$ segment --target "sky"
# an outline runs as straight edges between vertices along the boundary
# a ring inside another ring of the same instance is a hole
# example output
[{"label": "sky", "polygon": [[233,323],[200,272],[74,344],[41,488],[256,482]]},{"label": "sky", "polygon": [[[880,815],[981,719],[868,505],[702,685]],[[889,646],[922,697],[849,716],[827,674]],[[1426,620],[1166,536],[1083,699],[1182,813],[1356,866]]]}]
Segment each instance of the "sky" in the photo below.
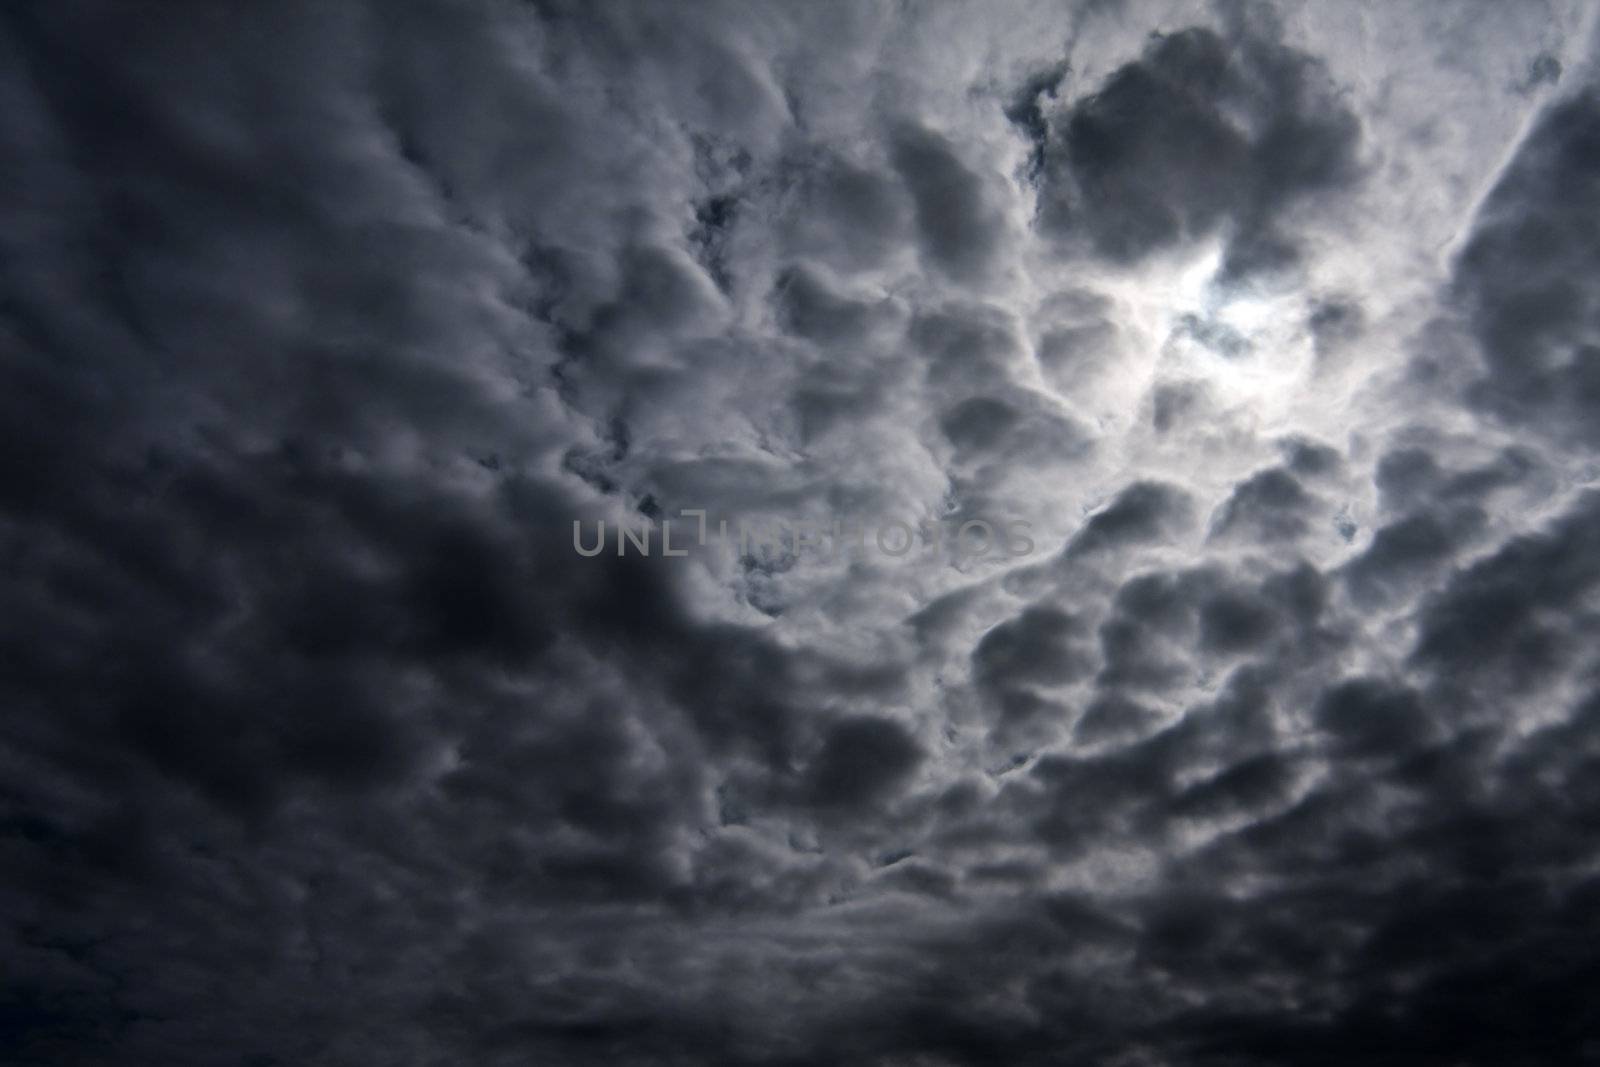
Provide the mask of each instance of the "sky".
[{"label": "sky", "polygon": [[1600,1064],[1600,5],[1575,0],[1383,2],[409,0],[246,4],[21,0],[0,12],[0,1062],[21,1065],[715,1065],[777,1067]]}]

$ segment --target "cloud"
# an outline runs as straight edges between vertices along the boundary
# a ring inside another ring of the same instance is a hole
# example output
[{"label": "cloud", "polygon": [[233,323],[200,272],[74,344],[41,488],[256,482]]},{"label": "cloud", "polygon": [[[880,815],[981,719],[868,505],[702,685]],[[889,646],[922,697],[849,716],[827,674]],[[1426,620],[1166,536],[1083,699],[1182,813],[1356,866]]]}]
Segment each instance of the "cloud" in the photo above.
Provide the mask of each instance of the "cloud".
[{"label": "cloud", "polygon": [[931,130],[905,126],[890,133],[891,157],[911,196],[922,250],[934,266],[956,281],[978,282],[990,271],[1000,251],[1003,237],[1003,216],[990,201],[980,177],[965,165],[945,139]]},{"label": "cloud", "polygon": [[1315,509],[1315,501],[1290,471],[1282,468],[1272,468],[1259,472],[1237,485],[1211,522],[1211,537],[1223,539],[1242,536],[1254,543],[1296,539],[1305,535],[1309,528],[1308,517]]},{"label": "cloud", "polygon": [[1474,403],[1516,424],[1536,427],[1590,447],[1595,443],[1593,414],[1600,392],[1596,338],[1596,296],[1591,281],[1595,269],[1592,221],[1600,188],[1593,176],[1600,140],[1595,131],[1600,115],[1600,98],[1588,89],[1549,107],[1539,117],[1483,203],[1455,267],[1453,291],[1483,358],[1483,376],[1468,389]]},{"label": "cloud", "polygon": [[[1358,20],[1311,5],[854,5],[708,3],[682,8],[430,1],[409,5],[128,8],[67,2],[0,13],[0,595],[1,1059],[8,1063],[1226,1064],[1387,1062],[1576,1063],[1592,1057],[1593,833],[1600,734],[1593,394],[1595,94],[1582,5],[1371,8]],[[739,522],[861,531],[859,545],[740,544]],[[1027,532],[1032,552],[952,553],[950,531],[969,520]],[[901,555],[872,540],[891,521],[913,532]],[[606,532],[598,555],[574,551],[573,525]]]},{"label": "cloud", "polygon": [[919,748],[903,727],[889,719],[860,717],[840,721],[831,728],[810,771],[809,789],[814,802],[823,806],[858,806],[881,798],[914,771],[923,758]]},{"label": "cloud", "polygon": [[1041,143],[1040,225],[1061,238],[1084,237],[1097,254],[1119,261],[1136,260],[1181,242],[1194,242],[1223,230],[1226,234],[1225,274],[1236,280],[1291,265],[1298,255],[1293,237],[1279,231],[1278,220],[1300,199],[1346,186],[1358,179],[1359,120],[1342,105],[1322,66],[1311,56],[1251,30],[1233,39],[1205,28],[1155,36],[1139,59],[1116,69],[1094,93],[1055,114]]},{"label": "cloud", "polygon": [[1152,543],[1181,532],[1192,520],[1190,501],[1186,493],[1174,486],[1152,481],[1140,481],[1127,487],[1104,509],[1094,514],[1068,544],[1063,556],[1070,559],[1123,546]]}]

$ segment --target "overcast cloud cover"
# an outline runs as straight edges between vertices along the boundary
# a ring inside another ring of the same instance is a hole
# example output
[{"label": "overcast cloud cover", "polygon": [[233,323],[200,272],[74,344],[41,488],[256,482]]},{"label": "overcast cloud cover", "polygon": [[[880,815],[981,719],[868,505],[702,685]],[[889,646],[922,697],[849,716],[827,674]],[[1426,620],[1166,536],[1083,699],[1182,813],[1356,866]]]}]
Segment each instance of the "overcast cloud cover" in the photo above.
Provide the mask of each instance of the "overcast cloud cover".
[{"label": "overcast cloud cover", "polygon": [[[0,1053],[4,1064],[319,1065],[1558,1065],[1600,1062],[1600,105],[1594,3],[716,2],[425,0],[259,4],[21,0],[0,7]],[[869,531],[864,549],[709,543],[663,559],[660,524],[687,508],[729,521],[843,523]],[[1027,521],[1033,552],[878,551],[875,528]],[[652,556],[614,553],[618,523],[657,536]],[[574,552],[573,521],[610,530],[601,555]]]}]

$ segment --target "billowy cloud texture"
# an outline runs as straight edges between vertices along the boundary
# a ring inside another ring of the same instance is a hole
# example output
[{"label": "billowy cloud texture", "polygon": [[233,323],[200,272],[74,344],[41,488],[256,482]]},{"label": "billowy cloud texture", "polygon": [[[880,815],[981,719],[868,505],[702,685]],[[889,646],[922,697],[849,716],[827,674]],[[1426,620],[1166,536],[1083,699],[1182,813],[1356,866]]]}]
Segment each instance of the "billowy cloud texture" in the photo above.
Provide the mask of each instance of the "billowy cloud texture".
[{"label": "billowy cloud texture", "polygon": [[[1600,112],[1594,3],[697,2],[437,0],[254,4],[21,1],[0,10],[0,1052],[7,1064],[315,1065],[1551,1065],[1600,1061]],[[704,522],[862,531],[855,546],[694,537]],[[982,520],[995,543],[923,543]],[[1026,523],[1030,552],[1000,551],[1005,523]],[[612,542],[621,527],[655,539],[651,555]]]}]

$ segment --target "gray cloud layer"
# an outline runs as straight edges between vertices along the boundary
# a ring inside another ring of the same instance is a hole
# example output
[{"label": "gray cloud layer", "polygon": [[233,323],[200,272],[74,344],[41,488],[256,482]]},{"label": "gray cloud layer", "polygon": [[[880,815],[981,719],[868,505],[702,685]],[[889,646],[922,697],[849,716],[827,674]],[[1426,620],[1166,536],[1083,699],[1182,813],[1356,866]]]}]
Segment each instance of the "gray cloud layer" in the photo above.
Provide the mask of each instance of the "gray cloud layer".
[{"label": "gray cloud layer", "polygon": [[[1595,850],[1600,817],[1600,466],[1600,100],[1591,73],[1592,6],[1362,7],[1360,23],[1315,5],[581,4],[424,1],[402,5],[17,4],[0,14],[0,547],[0,960],[0,1059],[16,1064],[1560,1064],[1599,1059]],[[654,530],[685,507],[752,523],[1028,521],[1036,551],[1023,557],[697,545],[683,558],[575,554],[572,522]]]}]

